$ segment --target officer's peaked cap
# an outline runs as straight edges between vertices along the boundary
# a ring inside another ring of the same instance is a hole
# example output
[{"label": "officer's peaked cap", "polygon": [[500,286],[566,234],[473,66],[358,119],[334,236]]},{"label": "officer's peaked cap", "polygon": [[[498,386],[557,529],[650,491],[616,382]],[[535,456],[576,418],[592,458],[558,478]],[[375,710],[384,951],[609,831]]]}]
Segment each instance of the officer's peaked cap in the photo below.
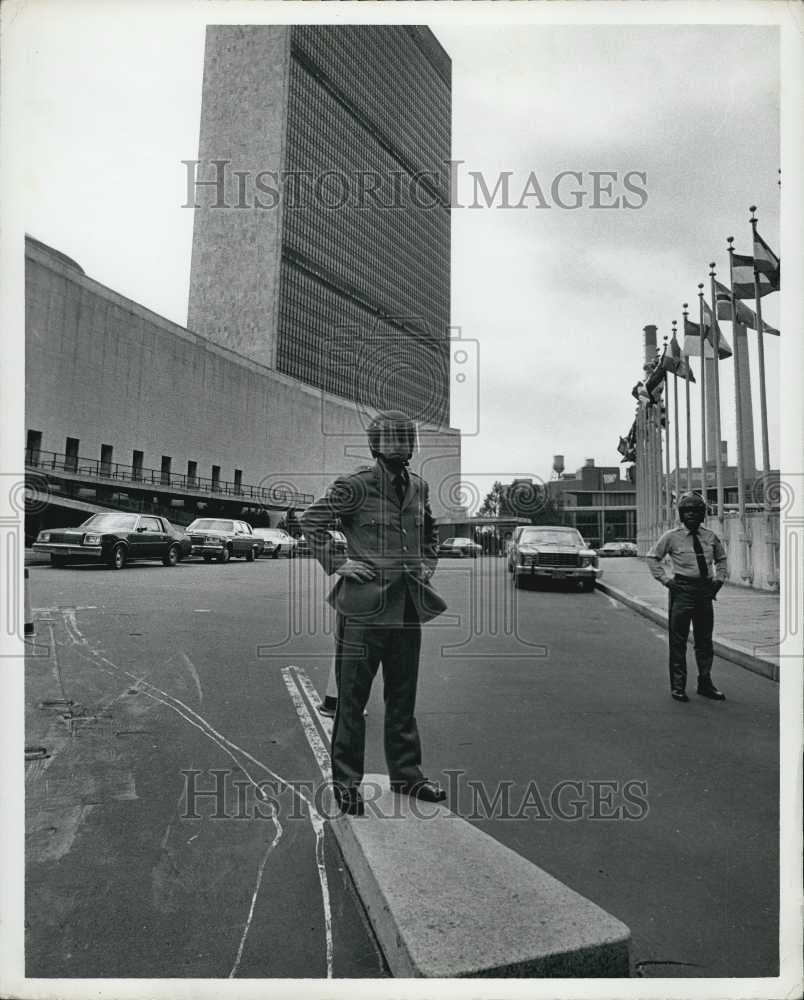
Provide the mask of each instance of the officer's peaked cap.
[{"label": "officer's peaked cap", "polygon": [[677,505],[679,510],[686,508],[696,508],[706,510],[706,503],[700,494],[693,492],[685,492],[680,498]]},{"label": "officer's peaked cap", "polygon": [[378,413],[370,422],[367,429],[369,444],[373,450],[380,450],[379,446],[384,435],[388,434],[398,437],[409,437],[412,445],[416,438],[416,426],[413,420],[404,412],[396,410],[389,410]]}]

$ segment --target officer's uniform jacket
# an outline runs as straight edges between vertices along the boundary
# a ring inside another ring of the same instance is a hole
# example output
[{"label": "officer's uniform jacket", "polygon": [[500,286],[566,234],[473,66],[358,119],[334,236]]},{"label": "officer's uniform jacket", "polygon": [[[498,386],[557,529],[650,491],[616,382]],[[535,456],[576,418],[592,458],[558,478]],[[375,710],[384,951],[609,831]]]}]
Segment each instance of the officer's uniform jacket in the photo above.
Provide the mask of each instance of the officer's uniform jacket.
[{"label": "officer's uniform jacket", "polygon": [[[311,550],[327,574],[333,574],[348,558],[368,564],[375,572],[375,579],[365,582],[340,577],[327,600],[341,615],[376,626],[397,627],[404,623],[406,598],[409,594],[420,621],[426,621],[445,611],[446,603],[426,581],[437,565],[437,535],[430,507],[428,486],[422,478],[410,471],[406,493],[401,505],[390,474],[380,462],[337,479],[330,487],[325,497],[315,502],[301,517],[301,525]],[[332,538],[326,529],[337,516],[347,540],[347,555],[334,551]]]}]

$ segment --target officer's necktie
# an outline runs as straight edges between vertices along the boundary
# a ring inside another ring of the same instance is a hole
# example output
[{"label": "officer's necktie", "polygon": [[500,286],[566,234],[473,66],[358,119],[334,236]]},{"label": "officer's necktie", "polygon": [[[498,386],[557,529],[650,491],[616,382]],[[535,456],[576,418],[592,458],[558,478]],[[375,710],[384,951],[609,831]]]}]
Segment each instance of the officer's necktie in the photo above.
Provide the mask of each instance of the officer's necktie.
[{"label": "officer's necktie", "polygon": [[692,532],[692,540],[699,571],[699,575],[703,578],[708,578],[709,574],[707,563],[704,556],[703,549],[698,535],[697,530]]},{"label": "officer's necktie", "polygon": [[401,473],[393,477],[393,483],[401,507],[403,503],[406,492],[406,483],[404,473]]}]

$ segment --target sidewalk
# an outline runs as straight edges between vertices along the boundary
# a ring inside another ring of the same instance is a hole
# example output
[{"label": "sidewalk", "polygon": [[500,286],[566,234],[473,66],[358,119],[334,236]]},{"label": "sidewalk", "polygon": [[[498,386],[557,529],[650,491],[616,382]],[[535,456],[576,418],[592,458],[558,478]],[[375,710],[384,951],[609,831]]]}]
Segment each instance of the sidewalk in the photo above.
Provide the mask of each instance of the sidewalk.
[{"label": "sidewalk", "polygon": [[[779,594],[726,584],[718,594],[715,606],[714,653],[775,681],[779,679],[779,643],[780,603]],[[597,585],[600,590],[666,628],[667,624],[667,590],[651,576],[643,558],[607,558],[599,560],[604,575]]]}]

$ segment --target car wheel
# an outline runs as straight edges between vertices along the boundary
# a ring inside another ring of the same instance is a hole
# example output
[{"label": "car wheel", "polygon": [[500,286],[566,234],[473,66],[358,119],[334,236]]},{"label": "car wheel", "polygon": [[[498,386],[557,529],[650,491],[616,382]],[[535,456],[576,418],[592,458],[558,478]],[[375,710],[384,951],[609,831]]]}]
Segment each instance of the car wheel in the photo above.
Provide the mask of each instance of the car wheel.
[{"label": "car wheel", "polygon": [[67,562],[67,558],[61,555],[51,554],[50,558],[51,566],[59,568],[66,566]]},{"label": "car wheel", "polygon": [[163,565],[170,567],[174,567],[178,564],[180,556],[179,546],[172,544],[168,549],[163,559]]},{"label": "car wheel", "polygon": [[257,553],[257,549],[253,547],[246,552],[246,561],[251,562],[255,560]]},{"label": "car wheel", "polygon": [[230,560],[231,556],[231,552],[228,547],[224,547],[217,560],[222,563],[226,563]]},{"label": "car wheel", "polygon": [[121,543],[117,543],[112,551],[109,561],[109,567],[115,570],[120,570],[125,566],[126,558],[125,546]]}]

